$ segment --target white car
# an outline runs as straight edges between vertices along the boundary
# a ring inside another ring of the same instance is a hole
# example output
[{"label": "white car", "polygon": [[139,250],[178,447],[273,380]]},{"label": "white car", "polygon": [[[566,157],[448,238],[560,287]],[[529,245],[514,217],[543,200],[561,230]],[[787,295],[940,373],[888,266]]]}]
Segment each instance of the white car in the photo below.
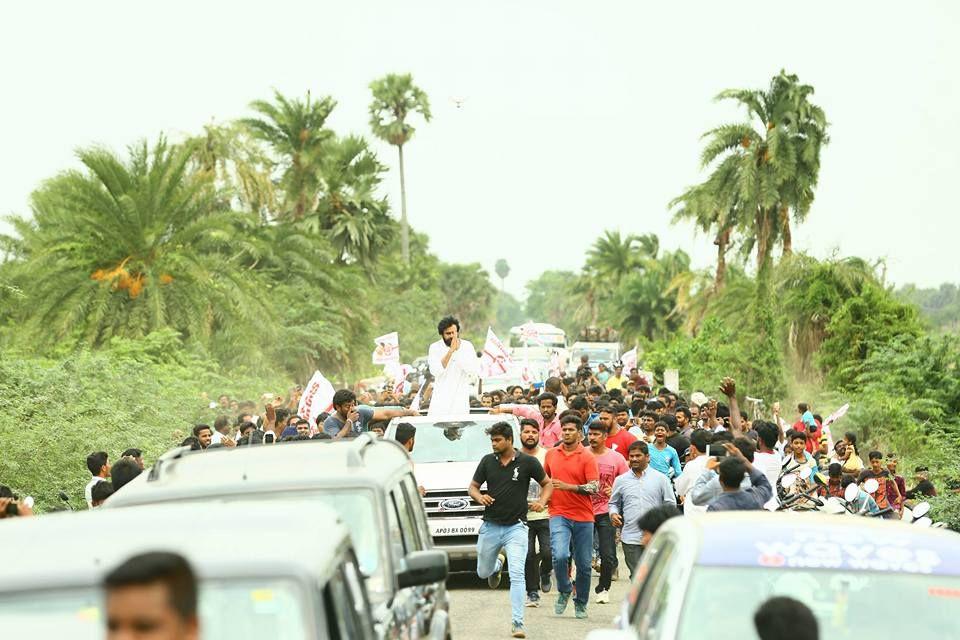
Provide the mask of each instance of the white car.
[{"label": "white car", "polygon": [[416,427],[415,446],[411,455],[415,466],[414,473],[417,483],[426,489],[424,504],[434,547],[447,551],[452,571],[458,563],[462,569],[465,562],[475,560],[478,532],[482,522],[483,507],[468,496],[468,487],[481,458],[492,451],[487,429],[497,422],[508,422],[513,428],[515,446],[519,447],[519,420],[513,415],[474,413],[446,417],[424,416],[394,418],[389,424],[384,437],[394,439],[398,423],[409,423]]}]

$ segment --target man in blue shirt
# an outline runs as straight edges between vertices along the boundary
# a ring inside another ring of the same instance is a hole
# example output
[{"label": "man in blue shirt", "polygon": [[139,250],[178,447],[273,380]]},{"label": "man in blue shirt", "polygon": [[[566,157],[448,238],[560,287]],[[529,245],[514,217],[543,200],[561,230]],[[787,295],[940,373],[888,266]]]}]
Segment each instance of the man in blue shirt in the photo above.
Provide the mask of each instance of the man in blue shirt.
[{"label": "man in blue shirt", "polygon": [[356,395],[348,389],[342,389],[335,392],[332,402],[335,411],[326,418],[323,424],[323,431],[332,438],[356,437],[366,430],[367,424],[372,421],[386,421],[396,417],[413,416],[418,415],[417,411],[409,410],[398,407],[373,407],[365,405],[357,405]]},{"label": "man in blue shirt", "polygon": [[[752,464],[737,447],[729,443],[723,443],[729,455],[716,466],[723,493],[711,501],[706,511],[748,510],[762,510],[765,503],[772,497],[772,488],[764,472],[755,468]],[[745,473],[748,473],[752,486],[746,490],[741,488]],[[708,467],[715,461],[710,460]]]},{"label": "man in blue shirt", "polygon": [[609,504],[610,521],[617,527],[622,527],[621,540],[625,560],[632,577],[643,550],[642,544],[643,533],[639,525],[640,518],[648,511],[663,504],[675,504],[674,492],[670,483],[666,476],[649,468],[650,455],[647,443],[638,440],[628,447],[628,459],[629,471],[617,477],[614,481]]}]

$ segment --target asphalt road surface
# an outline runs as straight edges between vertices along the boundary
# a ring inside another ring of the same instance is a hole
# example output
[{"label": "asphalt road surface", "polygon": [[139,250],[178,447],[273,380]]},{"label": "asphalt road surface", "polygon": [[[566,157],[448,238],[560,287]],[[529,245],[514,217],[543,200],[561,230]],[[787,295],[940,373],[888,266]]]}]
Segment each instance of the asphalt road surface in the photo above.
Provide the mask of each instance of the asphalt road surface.
[{"label": "asphalt road surface", "polygon": [[[492,638],[510,638],[510,622],[509,579],[505,569],[500,589],[490,590],[485,581],[468,574],[453,574],[448,582],[451,605],[452,640],[484,640]],[[614,617],[618,615],[629,583],[623,559],[620,552],[620,579],[612,583],[609,604],[595,604],[593,588],[597,585],[597,573],[593,572],[591,584],[591,595],[588,611],[589,618],[585,620],[575,619],[572,599],[563,616],[555,616],[553,609],[556,598],[556,588],[545,594],[541,592],[541,606],[537,608],[525,608],[525,625],[528,638],[536,640],[582,640],[590,630],[600,628],[611,628]]]}]

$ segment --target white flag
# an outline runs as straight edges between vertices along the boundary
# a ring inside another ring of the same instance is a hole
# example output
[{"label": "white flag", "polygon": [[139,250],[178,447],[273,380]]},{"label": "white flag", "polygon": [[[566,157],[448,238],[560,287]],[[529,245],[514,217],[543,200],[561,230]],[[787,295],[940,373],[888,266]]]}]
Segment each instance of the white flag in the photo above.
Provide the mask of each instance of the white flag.
[{"label": "white flag", "polygon": [[542,345],[543,341],[541,340],[539,331],[535,324],[531,321],[520,326],[520,337],[525,343],[529,343]]},{"label": "white flag", "polygon": [[425,385],[421,385],[419,389],[417,394],[413,400],[410,405],[410,409],[414,411],[419,411],[420,409],[421,398]]},{"label": "white flag", "polygon": [[374,339],[376,347],[372,355],[372,360],[373,364],[382,365],[391,364],[399,364],[400,360],[399,343],[398,332],[393,332]]},{"label": "white flag", "polygon": [[622,354],[620,361],[623,366],[625,372],[629,375],[630,370],[637,367],[638,357],[636,347]]},{"label": "white flag", "polygon": [[846,403],[826,418],[823,422],[822,426],[826,427],[845,415],[849,409],[850,405]]},{"label": "white flag", "polygon": [[488,327],[486,341],[480,359],[480,372],[482,377],[489,377],[503,375],[512,368],[513,364],[512,358],[506,348],[493,332],[492,328]]},{"label": "white flag", "polygon": [[313,375],[306,387],[300,399],[297,415],[309,421],[312,434],[317,432],[316,418],[322,413],[332,411],[332,404],[335,391],[332,385],[318,369]]},{"label": "white flag", "polygon": [[395,364],[391,363],[384,367],[384,372],[393,382],[394,393],[398,395],[402,394],[403,388],[405,384],[407,376],[413,371],[413,367],[408,364]]}]

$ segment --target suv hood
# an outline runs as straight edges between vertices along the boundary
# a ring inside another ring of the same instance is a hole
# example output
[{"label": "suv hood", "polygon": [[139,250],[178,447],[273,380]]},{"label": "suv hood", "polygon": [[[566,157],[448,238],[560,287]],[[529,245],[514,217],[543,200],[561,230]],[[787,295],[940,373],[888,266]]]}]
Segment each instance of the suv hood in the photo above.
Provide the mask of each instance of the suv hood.
[{"label": "suv hood", "polygon": [[466,491],[472,479],[480,460],[476,462],[452,462],[416,463],[414,471],[417,482],[428,491],[455,490]]}]

